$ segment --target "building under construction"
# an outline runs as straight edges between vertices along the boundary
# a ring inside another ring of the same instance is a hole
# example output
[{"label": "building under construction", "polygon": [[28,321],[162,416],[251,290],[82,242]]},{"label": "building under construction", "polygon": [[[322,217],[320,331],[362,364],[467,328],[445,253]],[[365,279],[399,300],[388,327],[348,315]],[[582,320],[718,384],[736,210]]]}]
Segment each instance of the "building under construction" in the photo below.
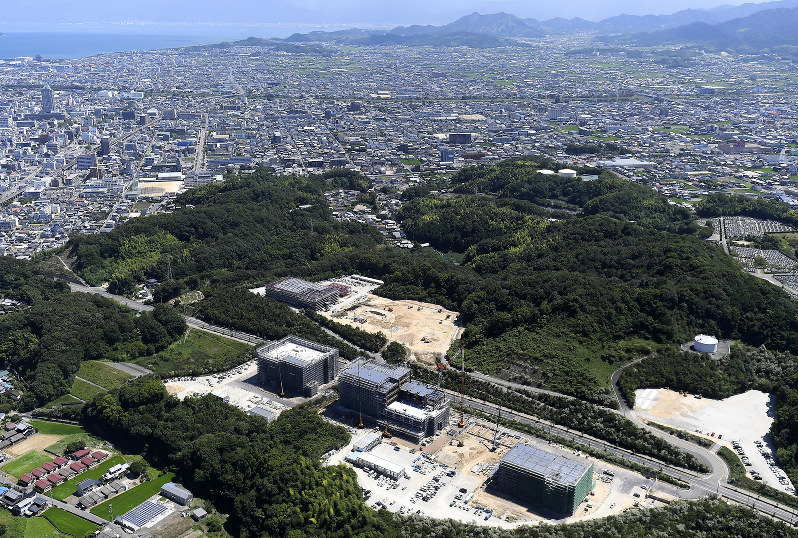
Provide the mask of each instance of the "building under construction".
[{"label": "building under construction", "polygon": [[573,515],[580,504],[589,494],[594,485],[593,476],[593,464],[585,460],[572,459],[551,453],[526,444],[517,444],[502,458],[492,476],[493,486],[501,493],[566,516]]},{"label": "building under construction", "polygon": [[311,282],[291,277],[286,277],[265,286],[265,293],[273,298],[300,308],[308,308],[316,310],[324,310],[337,302],[340,298],[348,295],[351,289],[347,286],[339,283],[328,283],[324,284]]},{"label": "building under construction", "polygon": [[290,396],[314,396],[318,391],[319,386],[333,381],[336,375],[339,352],[337,348],[326,346],[294,336],[289,336],[278,341],[257,348],[258,362],[258,378],[261,385],[279,394]]},{"label": "building under construction", "polygon": [[450,408],[449,402],[444,393],[435,387],[411,380],[411,370],[403,366],[391,366],[381,363],[359,359],[351,364],[343,371],[339,380],[339,403],[347,408],[372,418],[382,427],[387,427],[390,433],[404,436],[419,442],[423,437],[433,435],[448,425]]}]

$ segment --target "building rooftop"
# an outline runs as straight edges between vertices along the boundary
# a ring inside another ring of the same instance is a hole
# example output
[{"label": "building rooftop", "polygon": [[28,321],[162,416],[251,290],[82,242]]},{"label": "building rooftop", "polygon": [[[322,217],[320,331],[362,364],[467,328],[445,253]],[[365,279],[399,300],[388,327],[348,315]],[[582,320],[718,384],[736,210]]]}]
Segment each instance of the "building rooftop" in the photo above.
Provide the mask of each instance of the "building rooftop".
[{"label": "building rooftop", "polygon": [[392,380],[398,381],[398,379],[410,372],[409,368],[401,366],[392,366],[375,363],[376,362],[358,360],[353,362],[345,369],[344,374],[349,375],[370,381],[375,384],[379,385],[387,381]]},{"label": "building rooftop", "polygon": [[569,485],[575,485],[590,468],[590,464],[551,453],[526,444],[517,444],[502,458],[501,462],[517,466],[542,475],[548,479]]},{"label": "building rooftop", "polygon": [[387,409],[419,420],[424,420],[429,416],[429,412],[419,408],[415,407],[399,402],[394,402],[387,406]]},{"label": "building rooftop", "polygon": [[385,470],[393,474],[402,474],[404,471],[404,466],[401,465],[386,459],[381,458],[369,452],[356,452],[351,455],[355,461],[359,460],[380,468]]}]

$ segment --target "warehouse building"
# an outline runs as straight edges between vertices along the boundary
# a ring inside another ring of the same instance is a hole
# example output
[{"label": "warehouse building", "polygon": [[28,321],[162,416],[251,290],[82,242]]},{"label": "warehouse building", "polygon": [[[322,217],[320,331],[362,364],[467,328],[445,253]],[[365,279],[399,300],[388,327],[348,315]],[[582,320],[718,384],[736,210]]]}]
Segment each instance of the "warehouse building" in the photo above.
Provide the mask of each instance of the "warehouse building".
[{"label": "warehouse building", "polygon": [[585,460],[578,460],[551,453],[526,444],[517,444],[501,459],[492,476],[492,485],[500,492],[523,501],[552,511],[567,516],[573,515],[580,503],[587,497],[594,486],[593,475],[593,464]]},{"label": "warehouse building", "polygon": [[289,336],[278,341],[257,348],[258,362],[258,378],[261,385],[275,392],[289,396],[313,396],[318,393],[318,387],[334,380],[336,376],[339,353],[337,348],[326,346],[294,336]]},{"label": "warehouse building", "polygon": [[160,492],[161,495],[181,505],[189,505],[193,499],[193,494],[189,491],[171,482],[170,482],[163,485]]},{"label": "warehouse building", "polygon": [[353,449],[354,452],[367,452],[378,445],[382,442],[382,433],[378,431],[374,431],[370,432],[361,439],[355,443],[354,442]]},{"label": "warehouse building", "polygon": [[407,477],[407,473],[402,465],[393,462],[379,457],[369,452],[353,452],[345,458],[354,465],[360,467],[373,470],[395,480],[402,478]]},{"label": "warehouse building", "polygon": [[388,427],[391,433],[401,435],[417,442],[426,436],[430,436],[443,429],[448,424],[450,408],[449,402],[443,393],[437,388],[411,380],[409,367],[395,366],[360,359],[350,364],[342,373],[339,383],[339,401],[344,407],[375,419],[381,427]]},{"label": "warehouse building", "polygon": [[344,284],[336,283],[315,283],[292,277],[287,277],[267,285],[264,290],[265,294],[282,302],[301,308],[308,308],[316,310],[324,310],[334,304],[342,297],[347,296],[350,292],[350,288]]}]

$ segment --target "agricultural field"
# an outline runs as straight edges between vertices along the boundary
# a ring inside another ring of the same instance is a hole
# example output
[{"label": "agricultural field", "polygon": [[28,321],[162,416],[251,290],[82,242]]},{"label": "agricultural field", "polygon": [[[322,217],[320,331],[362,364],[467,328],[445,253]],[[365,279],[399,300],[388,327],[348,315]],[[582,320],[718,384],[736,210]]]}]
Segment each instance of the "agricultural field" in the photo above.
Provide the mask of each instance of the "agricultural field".
[{"label": "agricultural field", "polygon": [[150,369],[162,377],[172,377],[178,375],[199,375],[229,370],[249,360],[254,352],[253,346],[200,330],[191,329],[187,336],[170,345],[167,349],[153,356],[140,358],[132,362]]},{"label": "agricultural field", "polygon": [[20,536],[24,538],[62,538],[63,534],[59,533],[51,523],[45,519],[38,517],[28,518],[25,524],[24,534],[13,534],[10,536]]},{"label": "agricultural field", "polygon": [[114,517],[121,515],[131,510],[154,495],[159,493],[162,486],[173,479],[175,473],[167,473],[150,481],[142,483],[134,488],[124,492],[119,495],[100,504],[91,509],[91,513],[110,521],[111,515],[108,508],[109,504],[113,504]]},{"label": "agricultural field", "polygon": [[41,434],[68,435],[87,433],[81,426],[68,424],[59,423],[33,419],[28,422]]},{"label": "agricultural field", "polygon": [[1,468],[6,472],[18,478],[23,474],[27,473],[47,462],[52,460],[53,456],[37,451],[30,451],[25,454],[13,460]]},{"label": "agricultural field", "polygon": [[52,507],[45,511],[42,516],[51,522],[57,529],[63,533],[71,535],[77,538],[82,538],[95,531],[100,527],[75,515],[69,513],[57,507]]}]

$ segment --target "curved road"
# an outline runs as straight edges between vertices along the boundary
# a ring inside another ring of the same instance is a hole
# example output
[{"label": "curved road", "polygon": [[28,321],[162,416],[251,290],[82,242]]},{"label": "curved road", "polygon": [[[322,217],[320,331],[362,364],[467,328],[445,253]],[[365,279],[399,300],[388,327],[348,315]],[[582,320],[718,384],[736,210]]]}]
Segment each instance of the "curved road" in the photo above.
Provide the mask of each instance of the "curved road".
[{"label": "curved road", "polygon": [[[465,405],[495,416],[501,409],[501,416],[523,423],[542,428],[549,432],[595,449],[603,450],[627,461],[650,467],[682,480],[690,485],[690,489],[683,492],[682,497],[686,499],[697,499],[711,495],[718,495],[729,500],[751,507],[761,512],[792,524],[798,521],[798,512],[785,506],[747,491],[726,484],[726,468],[721,459],[719,468],[713,467],[713,471],[708,475],[701,475],[665,464],[653,458],[634,453],[576,431],[525,414],[469,397],[464,397]],[[451,396],[460,398],[457,393],[445,390]]]},{"label": "curved road", "polygon": [[[691,489],[682,496],[686,498],[699,498],[709,495],[719,495],[729,500],[749,506],[759,511],[790,523],[798,523],[798,512],[780,504],[747,491],[732,486],[727,483],[728,469],[724,461],[713,452],[649,426],[641,421],[621,397],[616,383],[624,369],[643,359],[639,359],[618,369],[611,377],[611,384],[619,401],[620,413],[640,427],[689,453],[708,466],[711,470],[710,474],[702,475],[671,466],[650,457],[637,454],[576,431],[500,406],[465,396],[463,401],[472,408],[495,415],[501,412],[502,416],[527,424],[543,428],[560,436],[600,450],[604,450],[625,460],[656,469],[688,483]],[[261,338],[229,329],[212,325],[188,316],[184,316],[189,326],[255,345],[266,342]],[[69,282],[72,291],[101,295],[138,311],[151,311],[155,307],[109,293],[104,288],[84,286]],[[504,388],[530,390],[530,387],[495,379],[479,373],[476,378],[495,383],[499,380]],[[531,391],[563,396],[549,391],[532,389]],[[456,401],[459,396],[456,392],[445,390]]]},{"label": "curved road", "polygon": [[[267,342],[262,338],[238,331],[209,324],[201,320],[188,316],[183,316],[188,326],[193,328],[202,330],[253,345],[259,345]],[[141,303],[122,296],[112,294],[107,292],[104,288],[87,286],[80,285],[72,282],[68,282],[70,289],[74,292],[79,292],[100,295],[104,297],[117,302],[134,310],[142,312],[155,310],[153,306]]]}]

